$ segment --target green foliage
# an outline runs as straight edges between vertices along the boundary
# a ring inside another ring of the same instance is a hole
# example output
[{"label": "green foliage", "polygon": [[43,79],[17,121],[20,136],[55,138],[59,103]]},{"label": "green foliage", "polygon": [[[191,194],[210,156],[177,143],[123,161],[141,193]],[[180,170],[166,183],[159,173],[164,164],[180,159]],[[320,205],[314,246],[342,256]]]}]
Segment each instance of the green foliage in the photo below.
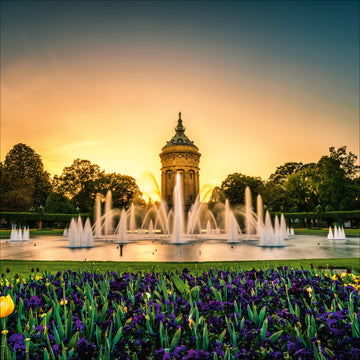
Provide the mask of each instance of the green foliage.
[{"label": "green foliage", "polygon": [[314,209],[318,204],[318,176],[314,164],[309,166],[305,166],[300,170],[293,174],[288,176],[287,180],[284,185],[285,189],[285,194],[287,201],[287,209],[290,211],[310,211]]},{"label": "green foliage", "polygon": [[10,173],[11,172],[5,170],[3,166],[0,166],[0,210],[5,211],[26,211],[30,209],[34,201],[34,179],[26,179],[18,178]]},{"label": "green foliage", "polygon": [[324,156],[316,163],[288,162],[278,167],[266,182],[260,183],[261,179],[247,176],[237,173],[229,175],[223,182],[220,188],[214,188],[209,204],[211,209],[216,211],[216,202],[224,202],[227,197],[232,205],[244,203],[245,186],[250,186],[254,201],[258,192],[262,195],[263,202],[270,211],[287,212],[312,212],[356,210],[360,208],[360,189],[359,166],[354,164],[357,158],[352,152],[347,153],[346,145],[336,150],[333,146],[329,148],[329,156]]},{"label": "green foliage", "polygon": [[75,207],[68,198],[66,198],[63,194],[55,193],[57,192],[52,192],[48,197],[45,204],[44,209],[45,212],[59,214],[59,213],[64,214],[62,213],[69,214],[74,214],[75,212]]},{"label": "green foliage", "polygon": [[[305,219],[309,222],[310,220],[314,221],[311,223],[323,224],[324,226],[328,226],[336,224],[341,224],[345,221],[349,221],[353,222],[357,227],[359,223],[360,214],[360,210],[353,210],[351,211],[343,211],[321,212],[304,212],[284,213],[285,219],[289,220],[293,220],[297,219],[302,221],[304,224]],[[274,217],[276,215],[280,216],[281,212],[274,212],[270,215]]]},{"label": "green foliage", "polygon": [[358,157],[354,154],[351,152],[347,153],[347,146],[343,146],[335,150],[335,147],[330,147],[329,150],[330,154],[330,158],[331,158],[339,162],[340,166],[341,169],[345,172],[346,176],[352,179],[359,175],[360,170],[360,166],[355,164],[356,161]]},{"label": "green foliage", "polygon": [[38,213],[24,212],[0,212],[0,219],[4,220],[11,223],[21,224],[22,223],[26,223],[34,221],[40,221],[42,216]]},{"label": "green foliage", "polygon": [[84,221],[85,219],[91,215],[89,213],[77,214],[50,214],[39,212],[0,212],[0,219],[6,221],[10,223],[15,223],[19,225],[23,224],[27,224],[31,222],[42,221],[56,223],[63,223],[67,225],[69,224],[72,218],[76,218],[80,215]]},{"label": "green foliage", "polygon": [[99,166],[87,160],[76,159],[71,166],[65,167],[61,176],[55,176],[53,183],[55,191],[71,200],[74,207],[79,207],[80,211],[87,212],[93,208],[97,192],[101,194],[104,201],[107,191],[111,189],[112,195],[113,206],[120,208],[128,208],[132,202],[139,203],[144,203],[141,198],[142,194],[134,178],[116,173],[107,174],[103,171],[101,171]]},{"label": "green foliage", "polygon": [[38,207],[45,204],[46,199],[51,190],[50,175],[45,170],[40,156],[30,147],[24,144],[20,143],[12,148],[6,156],[4,163],[0,169],[0,173],[1,206],[0,210],[7,211],[26,211],[33,207]]},{"label": "green foliage", "polygon": [[262,179],[259,177],[254,177],[243,175],[239,173],[235,173],[230,175],[223,181],[220,189],[221,191],[229,201],[229,203],[233,205],[238,204],[243,204],[244,202],[245,191],[246,187],[249,187],[253,196],[254,203],[255,202],[257,195],[261,193],[263,189],[264,185]]},{"label": "green foliage", "polygon": [[271,174],[269,179],[271,182],[280,183],[286,181],[287,177],[290,175],[294,174],[303,168],[303,163],[301,162],[288,162],[283,165],[279,166],[278,166],[274,174]]},{"label": "green foliage", "polygon": [[146,205],[142,198],[142,194],[134,178],[130,176],[123,175],[115,173],[106,174],[102,173],[100,177],[99,182],[98,192],[102,194],[104,198],[109,189],[112,193],[113,206],[117,208],[129,208],[132,203]]},{"label": "green foliage", "polygon": [[98,188],[98,183],[101,175],[100,166],[93,164],[88,160],[75,159],[70,167],[65,167],[61,176],[55,176],[53,182],[53,187],[54,191],[65,196],[72,201],[74,205],[79,207],[81,211],[88,211],[93,206]]}]

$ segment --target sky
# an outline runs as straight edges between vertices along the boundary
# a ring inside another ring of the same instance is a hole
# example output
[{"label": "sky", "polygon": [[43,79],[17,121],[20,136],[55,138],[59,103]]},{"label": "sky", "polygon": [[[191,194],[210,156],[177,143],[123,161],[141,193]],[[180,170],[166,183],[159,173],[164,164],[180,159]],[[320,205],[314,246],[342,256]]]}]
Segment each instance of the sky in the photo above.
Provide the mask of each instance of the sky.
[{"label": "sky", "polygon": [[1,1],[1,162],[15,144],[20,142],[32,147],[42,158],[46,170],[52,175],[58,175],[77,158],[89,160],[107,172],[115,172],[135,177],[142,191],[152,194],[153,186],[147,173],[151,173],[160,182],[160,151],[173,134],[180,110],[187,135],[198,147],[200,152],[200,187],[220,185],[227,176],[235,172],[266,179],[281,165],[289,161],[315,162],[328,153],[329,146],[344,146],[359,156],[359,1],[316,1],[131,1]]}]

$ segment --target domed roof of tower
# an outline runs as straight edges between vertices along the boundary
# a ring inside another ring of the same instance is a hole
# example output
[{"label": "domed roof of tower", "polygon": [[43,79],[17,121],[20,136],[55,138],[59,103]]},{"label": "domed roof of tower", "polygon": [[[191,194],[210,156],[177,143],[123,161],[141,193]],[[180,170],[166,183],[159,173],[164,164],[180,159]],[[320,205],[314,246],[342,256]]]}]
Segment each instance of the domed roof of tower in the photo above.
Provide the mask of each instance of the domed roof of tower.
[{"label": "domed roof of tower", "polygon": [[177,125],[175,128],[175,134],[170,141],[167,141],[167,144],[162,148],[164,148],[177,145],[185,145],[192,146],[196,148],[197,148],[193,141],[190,140],[185,134],[185,128],[182,123],[181,114],[181,112],[179,112],[179,116]]}]

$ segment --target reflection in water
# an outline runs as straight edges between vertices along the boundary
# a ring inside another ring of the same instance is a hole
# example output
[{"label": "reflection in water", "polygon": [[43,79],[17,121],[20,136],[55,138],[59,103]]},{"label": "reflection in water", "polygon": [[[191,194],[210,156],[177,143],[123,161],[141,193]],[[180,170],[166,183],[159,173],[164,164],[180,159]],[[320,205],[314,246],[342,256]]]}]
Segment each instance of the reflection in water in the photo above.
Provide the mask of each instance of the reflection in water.
[{"label": "reflection in water", "polygon": [[126,244],[118,244],[110,241],[94,240],[93,248],[72,249],[68,247],[68,241],[62,237],[48,236],[38,237],[22,243],[12,243],[7,240],[1,240],[1,259],[46,260],[102,261],[226,261],[249,260],[290,259],[337,258],[358,257],[360,253],[360,243],[359,238],[350,238],[346,240],[329,240],[324,237],[310,235],[306,236],[299,235],[287,241],[284,248],[261,247],[257,240],[242,241],[235,243],[228,243],[215,240],[203,241],[198,241],[181,245],[171,244],[161,240],[131,241]]}]

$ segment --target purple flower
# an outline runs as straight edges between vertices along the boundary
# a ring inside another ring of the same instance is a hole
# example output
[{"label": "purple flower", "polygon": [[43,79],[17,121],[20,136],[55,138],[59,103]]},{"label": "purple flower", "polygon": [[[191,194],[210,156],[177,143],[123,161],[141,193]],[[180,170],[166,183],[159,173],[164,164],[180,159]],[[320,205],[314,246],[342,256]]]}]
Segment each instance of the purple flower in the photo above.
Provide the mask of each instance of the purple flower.
[{"label": "purple flower", "polygon": [[21,356],[24,356],[26,348],[25,343],[25,336],[22,334],[13,334],[10,338],[9,343],[12,347],[13,351],[17,354],[16,356],[17,358],[21,358]]},{"label": "purple flower", "polygon": [[191,349],[191,351],[190,349],[185,357],[183,357],[183,360],[197,360],[209,359],[209,353],[202,350],[195,350]]}]

